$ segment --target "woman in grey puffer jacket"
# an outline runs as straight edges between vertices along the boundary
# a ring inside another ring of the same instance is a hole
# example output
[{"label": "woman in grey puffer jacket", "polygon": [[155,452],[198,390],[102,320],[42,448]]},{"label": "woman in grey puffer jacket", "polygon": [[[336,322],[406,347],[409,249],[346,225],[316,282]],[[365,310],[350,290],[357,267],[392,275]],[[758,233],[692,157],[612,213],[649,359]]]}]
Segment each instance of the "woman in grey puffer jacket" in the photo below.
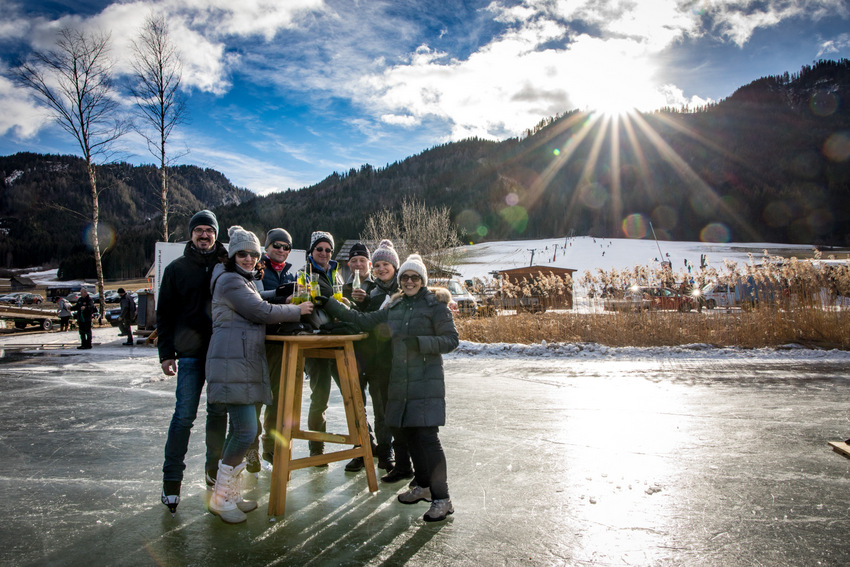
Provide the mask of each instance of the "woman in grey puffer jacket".
[{"label": "woman in grey puffer jacket", "polygon": [[302,314],[312,313],[313,305],[309,302],[298,305],[270,304],[261,298],[254,282],[263,276],[256,268],[261,251],[258,239],[254,234],[236,225],[229,229],[228,261],[214,268],[211,281],[213,330],[206,361],[207,398],[210,404],[224,404],[230,419],[230,427],[224,446],[215,486],[209,509],[227,523],[245,522],[245,512],[255,509],[257,503],[241,500],[240,475],[245,467],[244,458],[257,433],[257,403],[271,404],[272,398],[265,349],[266,324],[298,321]]}]

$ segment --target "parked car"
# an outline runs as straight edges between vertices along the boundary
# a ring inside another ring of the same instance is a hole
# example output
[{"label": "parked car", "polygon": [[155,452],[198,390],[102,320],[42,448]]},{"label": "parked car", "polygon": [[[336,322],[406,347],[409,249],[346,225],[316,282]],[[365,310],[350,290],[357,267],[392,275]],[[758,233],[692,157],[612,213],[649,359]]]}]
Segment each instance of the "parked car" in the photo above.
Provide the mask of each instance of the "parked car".
[{"label": "parked car", "polygon": [[24,292],[14,292],[0,297],[0,302],[16,305],[16,304],[31,305],[36,305],[42,303],[45,299],[39,294],[30,293]]},{"label": "parked car", "polygon": [[686,312],[698,306],[693,297],[682,294],[670,288],[658,286],[651,287],[641,287],[640,292],[651,301],[650,309],[660,310],[676,310],[682,312]]},{"label": "parked car", "polygon": [[476,300],[464,285],[459,281],[452,279],[433,279],[429,280],[428,287],[445,287],[451,294],[453,300],[458,304],[458,313],[462,315],[473,316],[477,315],[478,307]]},{"label": "parked car", "polygon": [[610,291],[606,293],[605,304],[605,308],[612,311],[631,312],[638,312],[651,309],[653,308],[653,300],[647,295],[640,286],[634,286],[622,293]]}]

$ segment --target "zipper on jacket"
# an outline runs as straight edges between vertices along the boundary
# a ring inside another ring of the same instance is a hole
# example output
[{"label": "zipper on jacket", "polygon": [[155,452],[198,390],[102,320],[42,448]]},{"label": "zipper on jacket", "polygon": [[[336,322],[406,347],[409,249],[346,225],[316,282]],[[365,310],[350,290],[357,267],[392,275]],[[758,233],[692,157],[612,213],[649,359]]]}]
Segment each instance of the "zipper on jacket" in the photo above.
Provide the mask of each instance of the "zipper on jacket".
[{"label": "zipper on jacket", "polygon": [[242,339],[243,353],[243,357],[247,359],[248,358],[247,347],[247,335],[245,331],[242,331]]}]

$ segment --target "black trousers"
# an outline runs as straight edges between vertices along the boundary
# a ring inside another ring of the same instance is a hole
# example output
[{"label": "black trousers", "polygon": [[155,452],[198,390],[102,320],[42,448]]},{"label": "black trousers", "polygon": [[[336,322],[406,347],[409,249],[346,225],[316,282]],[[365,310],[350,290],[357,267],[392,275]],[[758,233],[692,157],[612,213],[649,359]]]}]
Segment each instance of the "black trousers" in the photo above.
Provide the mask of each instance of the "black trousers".
[{"label": "black trousers", "polygon": [[418,427],[392,428],[393,437],[404,440],[407,445],[413,464],[416,483],[421,487],[430,487],[432,499],[444,499],[449,498],[447,479],[447,465],[445,455],[438,436],[439,427]]}]

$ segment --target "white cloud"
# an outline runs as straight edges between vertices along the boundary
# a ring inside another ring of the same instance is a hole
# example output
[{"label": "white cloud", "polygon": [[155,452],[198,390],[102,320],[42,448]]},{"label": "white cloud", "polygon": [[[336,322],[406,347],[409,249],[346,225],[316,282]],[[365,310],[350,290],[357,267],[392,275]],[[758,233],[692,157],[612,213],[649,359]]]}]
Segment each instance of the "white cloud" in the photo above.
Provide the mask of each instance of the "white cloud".
[{"label": "white cloud", "polygon": [[714,0],[707,4],[706,12],[713,18],[716,28],[724,35],[740,46],[747,43],[756,29],[770,27],[784,20],[796,18],[807,18],[815,21],[828,17],[836,17],[847,18],[850,13],[850,8],[845,0],[799,0],[795,1],[779,0],[756,1],[752,0]]},{"label": "white cloud", "polygon": [[0,77],[0,107],[4,111],[0,115],[0,135],[7,135],[11,133],[16,139],[31,139],[39,130],[51,121],[51,116],[47,109],[36,105],[27,92],[14,84],[11,80],[7,79],[4,72]]},{"label": "white cloud", "polygon": [[817,54],[817,58],[825,55],[839,53],[850,46],[850,34],[841,34],[834,39],[823,41]]}]

